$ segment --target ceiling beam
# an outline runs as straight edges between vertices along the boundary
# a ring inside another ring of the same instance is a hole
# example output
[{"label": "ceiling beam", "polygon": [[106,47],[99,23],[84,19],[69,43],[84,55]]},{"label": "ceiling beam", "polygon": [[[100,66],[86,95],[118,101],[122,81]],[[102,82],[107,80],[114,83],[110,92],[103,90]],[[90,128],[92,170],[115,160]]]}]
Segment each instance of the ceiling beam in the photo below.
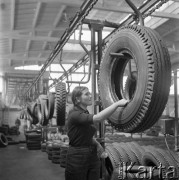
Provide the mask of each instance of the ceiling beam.
[{"label": "ceiling beam", "polygon": [[42,5],[41,1],[40,3],[39,1],[37,4],[36,10],[32,24],[32,28],[34,29],[36,27],[38,19]]},{"label": "ceiling beam", "polygon": [[66,29],[65,25],[64,27],[58,27],[54,28],[52,26],[48,27],[43,27],[29,28],[25,29],[27,28],[22,29],[24,28],[17,30],[10,31],[8,30],[0,30],[1,35],[2,33],[5,34],[3,33],[8,34],[18,34],[32,32],[30,33],[35,34],[36,31],[44,31],[42,32],[47,31],[62,31],[62,32],[66,30]]},{"label": "ceiling beam", "polygon": [[[18,39],[27,40],[41,41],[56,42],[56,44],[59,40],[59,38],[55,37],[38,36],[31,35],[33,36],[26,35],[12,34],[4,33],[0,33],[0,36],[4,38]],[[79,41],[77,40],[69,39],[68,42],[69,43],[79,44]],[[90,41],[82,41],[84,45],[85,44],[90,45]]]},{"label": "ceiling beam", "polygon": [[[126,7],[122,7],[114,6],[108,4],[103,6],[99,4],[98,4],[92,8],[95,10],[106,11],[120,13],[132,14],[135,12],[129,7],[130,8]],[[155,12],[150,15],[154,17],[166,18],[179,19],[179,15],[177,14],[168,13],[164,12]]]},{"label": "ceiling beam", "polygon": [[[36,27],[38,19],[42,5],[42,3],[40,2],[38,2],[37,5],[34,17],[32,24],[32,26],[33,32],[35,27]],[[26,46],[26,51],[29,51],[31,44],[32,41],[30,40],[28,40]],[[32,35],[32,32],[29,34]]]},{"label": "ceiling beam", "polygon": [[[66,26],[62,27],[55,27],[51,26],[49,27],[43,27],[29,28],[25,29],[13,30],[14,31],[10,30],[10,32],[8,28],[8,30],[3,30],[5,29],[1,30],[0,28],[0,35],[7,34],[15,35],[18,34],[20,35],[24,33],[30,33],[35,34],[36,31],[39,31],[37,32],[41,31],[45,32],[45,31],[49,32],[50,31],[57,31],[61,32],[59,31],[63,32],[65,31],[67,27]],[[103,31],[107,32],[105,31],[109,32],[110,31],[111,33],[111,29],[107,28],[106,26],[103,30]],[[89,30],[88,26],[85,26],[84,24],[83,30]]]},{"label": "ceiling beam", "polygon": [[164,18],[175,19],[179,19],[179,15],[177,14],[170,13],[162,12],[154,12],[151,16],[155,17]]},{"label": "ceiling beam", "polygon": [[[0,56],[0,59],[10,59],[8,58],[16,59],[20,59],[25,58],[27,57],[22,56],[28,52],[26,51],[22,52],[20,52],[9,54],[4,54]],[[83,50],[63,50],[63,53],[71,53],[80,54],[84,52]],[[37,53],[39,52],[46,53],[48,57],[49,54],[50,56],[51,50],[47,50],[45,51],[29,51],[29,53],[31,53],[36,52],[34,53],[38,52]],[[39,59],[43,59],[44,58],[40,58],[39,56]],[[38,59],[37,57],[33,57],[36,58]]]},{"label": "ceiling beam", "polygon": [[27,0],[24,2],[28,2],[26,3],[31,2],[29,3],[36,2],[51,3],[59,3],[70,6],[76,7],[80,7],[84,1],[85,0],[72,0],[74,1],[70,0],[49,0],[51,1],[47,0]]},{"label": "ceiling beam", "polygon": [[178,26],[174,28],[172,28],[165,33],[161,35],[163,36],[161,37],[164,37],[171,34],[172,33],[178,30],[179,30],[179,26]]},{"label": "ceiling beam", "polygon": [[[53,23],[53,28],[56,28],[62,16],[64,11],[66,8],[65,4],[64,6],[63,4],[57,15]],[[42,49],[44,50],[46,47],[48,43],[47,41],[46,41],[43,46]],[[52,36],[53,31],[51,31],[48,33],[48,37]],[[39,56],[40,58],[42,54],[40,52]]]},{"label": "ceiling beam", "polygon": [[[44,53],[48,55],[46,56],[51,55],[49,54],[53,51],[49,50],[42,50],[44,51],[38,50],[31,50],[29,51],[16,52],[9,54],[1,54],[1,55],[0,59],[13,57],[17,57],[17,58],[21,56],[24,56],[24,54],[31,53]],[[81,53],[85,52],[82,50],[72,49],[70,50],[63,50],[63,53],[71,53],[69,52],[74,53]]]}]

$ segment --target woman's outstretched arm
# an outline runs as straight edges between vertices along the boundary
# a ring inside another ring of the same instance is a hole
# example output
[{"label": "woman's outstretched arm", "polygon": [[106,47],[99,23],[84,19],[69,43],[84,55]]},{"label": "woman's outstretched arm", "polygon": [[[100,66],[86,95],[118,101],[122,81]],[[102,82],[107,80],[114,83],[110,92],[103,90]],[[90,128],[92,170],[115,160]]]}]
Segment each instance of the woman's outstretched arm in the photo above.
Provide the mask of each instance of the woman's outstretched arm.
[{"label": "woman's outstretched arm", "polygon": [[93,121],[94,123],[98,123],[104,120],[105,120],[113,114],[118,107],[122,107],[126,106],[129,101],[124,99],[122,99],[118,101],[113,104],[100,112],[97,114],[93,116]]}]

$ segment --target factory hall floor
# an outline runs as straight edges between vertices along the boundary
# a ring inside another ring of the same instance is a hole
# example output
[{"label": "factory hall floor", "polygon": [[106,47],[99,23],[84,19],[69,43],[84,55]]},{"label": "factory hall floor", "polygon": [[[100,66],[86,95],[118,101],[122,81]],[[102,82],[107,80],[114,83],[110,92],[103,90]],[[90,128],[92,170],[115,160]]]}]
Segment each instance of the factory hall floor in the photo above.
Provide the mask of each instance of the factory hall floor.
[{"label": "factory hall floor", "polygon": [[0,148],[0,180],[65,180],[64,175],[65,168],[61,168],[59,164],[55,164],[48,160],[48,156],[46,152],[42,152],[41,150],[29,150],[26,148],[26,144],[23,144],[19,143],[21,144],[12,145],[8,145],[8,146],[4,148]]}]

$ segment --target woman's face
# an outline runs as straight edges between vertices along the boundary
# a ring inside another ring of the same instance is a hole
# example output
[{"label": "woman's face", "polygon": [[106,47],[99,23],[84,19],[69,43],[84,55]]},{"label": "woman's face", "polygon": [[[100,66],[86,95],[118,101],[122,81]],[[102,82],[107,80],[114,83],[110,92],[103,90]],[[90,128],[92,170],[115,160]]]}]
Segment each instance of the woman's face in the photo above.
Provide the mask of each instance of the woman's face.
[{"label": "woman's face", "polygon": [[83,106],[88,106],[92,105],[91,96],[91,94],[88,89],[85,89],[82,93],[82,94],[79,99],[79,104]]}]

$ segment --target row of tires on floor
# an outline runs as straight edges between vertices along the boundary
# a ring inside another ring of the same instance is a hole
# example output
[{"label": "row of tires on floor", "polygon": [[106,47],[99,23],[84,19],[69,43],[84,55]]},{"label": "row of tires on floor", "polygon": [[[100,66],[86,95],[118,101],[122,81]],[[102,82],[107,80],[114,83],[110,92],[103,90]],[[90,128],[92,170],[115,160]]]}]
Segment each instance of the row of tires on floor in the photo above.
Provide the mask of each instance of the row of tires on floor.
[{"label": "row of tires on floor", "polygon": [[42,137],[41,133],[38,134],[37,132],[33,132],[31,133],[26,133],[26,143],[28,150],[40,150],[40,148],[42,152],[47,152],[48,158],[50,160],[54,163],[56,164],[60,164],[61,167],[65,168],[66,166],[66,156],[68,148],[68,142],[63,142],[60,140],[46,141],[48,142],[43,143],[42,141]]},{"label": "row of tires on floor", "polygon": [[140,146],[138,143],[134,142],[121,143],[113,142],[115,143],[107,144],[105,149],[108,154],[108,156],[105,160],[105,164],[107,171],[111,177],[111,180],[114,180],[122,176],[121,178],[126,179],[124,178],[133,179],[142,179],[140,178],[147,179],[151,178],[154,179],[178,179],[179,175],[179,156],[176,152],[172,151],[165,150],[151,146]]},{"label": "row of tires on floor", "polygon": [[49,157],[47,158],[53,162],[51,163],[60,164],[61,167],[64,168],[66,167],[66,157],[68,149],[69,146],[67,142],[64,143],[64,142],[57,140],[53,140],[55,141],[47,141],[46,143],[42,143],[41,146],[41,150],[42,152],[46,152],[48,156]]},{"label": "row of tires on floor", "polygon": [[[133,179],[140,173],[141,178],[150,178],[145,176],[151,176],[151,168],[155,169],[155,178],[151,177],[154,179],[168,178],[179,177],[179,154],[173,151],[170,151],[155,147],[150,145],[146,146],[141,146],[136,142],[115,142],[111,143],[106,143],[105,150],[108,154],[108,156],[105,160],[105,164],[107,172],[111,178],[113,180],[120,175],[119,173],[125,169],[124,166],[131,166],[135,169],[130,168],[130,172],[127,172],[127,179]],[[60,164],[61,167],[66,168],[66,157],[68,149],[68,144],[66,141],[65,143],[59,140],[48,141],[42,144],[42,138],[41,134],[29,133],[26,136],[27,148],[30,150],[34,150],[41,149],[42,152],[46,152],[48,156],[48,159],[52,161],[52,163]],[[144,171],[141,167],[145,168],[145,173],[140,171]],[[125,174],[126,176],[126,171]]]}]

